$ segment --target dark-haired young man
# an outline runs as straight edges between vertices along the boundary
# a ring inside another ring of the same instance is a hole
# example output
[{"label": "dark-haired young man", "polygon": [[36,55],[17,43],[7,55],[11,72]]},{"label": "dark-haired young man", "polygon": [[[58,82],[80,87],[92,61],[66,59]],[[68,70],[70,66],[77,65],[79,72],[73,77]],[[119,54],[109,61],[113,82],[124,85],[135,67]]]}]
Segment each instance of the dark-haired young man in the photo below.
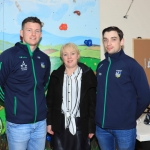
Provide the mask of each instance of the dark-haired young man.
[{"label": "dark-haired young man", "polygon": [[150,92],[148,82],[144,71],[142,67],[132,58],[126,55],[122,49],[123,43],[124,45],[123,33],[118,27],[109,27],[103,30],[102,34],[104,47],[106,51],[104,60],[100,62],[97,68],[97,78],[98,82],[97,93],[96,116],[96,135],[99,144],[102,150],[118,150],[134,150],[136,138],[136,121],[150,102]]},{"label": "dark-haired young man", "polygon": [[7,120],[6,124],[7,126],[6,131],[8,140],[9,150],[44,150],[45,145],[46,129],[46,116],[47,112],[45,94],[49,80],[50,70],[50,62],[49,57],[45,54],[38,48],[38,44],[41,38],[42,34],[42,22],[36,17],[29,17],[24,19],[22,23],[22,28],[20,34],[22,41],[15,44],[15,46],[8,49],[3,52],[0,56],[0,99],[4,101],[6,113],[6,120]]}]

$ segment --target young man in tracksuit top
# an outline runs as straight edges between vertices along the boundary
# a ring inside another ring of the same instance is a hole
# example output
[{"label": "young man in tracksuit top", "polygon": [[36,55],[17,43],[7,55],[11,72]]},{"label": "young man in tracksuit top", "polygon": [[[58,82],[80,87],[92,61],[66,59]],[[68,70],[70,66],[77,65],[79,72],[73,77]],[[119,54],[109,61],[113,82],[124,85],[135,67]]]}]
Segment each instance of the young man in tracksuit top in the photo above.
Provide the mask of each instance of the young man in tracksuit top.
[{"label": "young man in tracksuit top", "polygon": [[48,56],[41,51],[37,46],[40,39],[42,35],[42,22],[38,18],[34,17],[29,17],[24,19],[22,23],[22,31],[21,29],[20,34],[22,41],[15,44],[15,46],[8,49],[3,52],[0,56],[0,99],[4,101],[6,113],[6,130],[8,142],[9,150],[44,150],[45,145],[46,129],[46,117],[47,111],[45,95],[45,91],[48,85],[50,73],[50,61]]},{"label": "young man in tracksuit top", "polygon": [[122,49],[124,43],[123,36],[123,32],[119,28],[115,27],[109,27],[104,29],[102,33],[104,47],[106,51],[104,60],[100,62],[97,68],[97,79],[98,83],[97,92],[96,117],[96,136],[98,140],[101,150],[116,150],[134,150],[136,138],[136,120],[138,119],[150,102],[150,92],[148,82],[146,76],[142,67],[132,58],[126,55]]}]

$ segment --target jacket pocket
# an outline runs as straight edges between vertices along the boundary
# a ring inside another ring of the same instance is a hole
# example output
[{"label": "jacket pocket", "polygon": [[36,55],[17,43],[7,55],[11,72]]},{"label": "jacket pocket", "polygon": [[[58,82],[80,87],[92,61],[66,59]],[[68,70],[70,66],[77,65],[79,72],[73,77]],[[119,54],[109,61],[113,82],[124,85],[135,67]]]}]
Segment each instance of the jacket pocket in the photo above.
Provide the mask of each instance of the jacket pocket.
[{"label": "jacket pocket", "polygon": [[16,116],[17,104],[17,99],[18,98],[14,97],[14,115]]}]

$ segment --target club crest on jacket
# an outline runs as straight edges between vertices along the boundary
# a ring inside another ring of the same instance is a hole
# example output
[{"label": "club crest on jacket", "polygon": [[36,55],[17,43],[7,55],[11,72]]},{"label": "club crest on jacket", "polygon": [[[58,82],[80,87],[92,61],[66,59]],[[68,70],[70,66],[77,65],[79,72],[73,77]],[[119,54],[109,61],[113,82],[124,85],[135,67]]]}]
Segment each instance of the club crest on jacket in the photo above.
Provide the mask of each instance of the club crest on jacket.
[{"label": "club crest on jacket", "polygon": [[41,68],[45,68],[45,66],[44,62],[41,62]]},{"label": "club crest on jacket", "polygon": [[122,70],[116,70],[116,71],[115,75],[118,79],[121,75]]}]

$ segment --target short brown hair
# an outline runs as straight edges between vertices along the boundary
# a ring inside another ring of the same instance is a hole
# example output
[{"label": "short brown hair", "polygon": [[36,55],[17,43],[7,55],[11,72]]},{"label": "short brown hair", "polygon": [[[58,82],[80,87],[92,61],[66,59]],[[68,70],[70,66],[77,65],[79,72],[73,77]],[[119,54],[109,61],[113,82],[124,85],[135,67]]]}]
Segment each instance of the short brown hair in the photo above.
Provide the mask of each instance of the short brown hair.
[{"label": "short brown hair", "polygon": [[40,24],[41,28],[43,27],[43,22],[39,21],[41,20],[36,17],[28,17],[24,19],[22,23],[22,30],[24,26],[27,22],[37,23]]},{"label": "short brown hair", "polygon": [[121,31],[118,27],[114,26],[112,26],[105,28],[102,32],[102,36],[104,36],[105,32],[116,31],[117,32],[120,39],[120,42],[123,38],[123,34],[124,35],[122,31],[122,29]]}]

